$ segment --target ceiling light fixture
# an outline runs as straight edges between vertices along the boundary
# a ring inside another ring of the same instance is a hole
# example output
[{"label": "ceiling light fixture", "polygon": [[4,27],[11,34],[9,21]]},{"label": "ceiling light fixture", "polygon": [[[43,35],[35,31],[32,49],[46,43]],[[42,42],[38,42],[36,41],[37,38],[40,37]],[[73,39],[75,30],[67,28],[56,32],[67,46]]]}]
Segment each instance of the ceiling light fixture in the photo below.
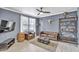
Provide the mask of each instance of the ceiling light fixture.
[{"label": "ceiling light fixture", "polygon": [[44,11],[42,6],[41,8],[40,6],[40,9],[35,9],[40,13],[36,14],[38,15],[46,13],[52,13],[48,11]]}]

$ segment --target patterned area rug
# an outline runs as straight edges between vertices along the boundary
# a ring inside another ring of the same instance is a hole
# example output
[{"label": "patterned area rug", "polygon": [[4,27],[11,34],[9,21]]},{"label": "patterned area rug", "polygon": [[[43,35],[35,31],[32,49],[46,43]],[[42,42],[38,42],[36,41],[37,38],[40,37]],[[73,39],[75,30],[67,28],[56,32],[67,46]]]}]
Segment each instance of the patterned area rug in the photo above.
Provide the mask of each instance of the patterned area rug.
[{"label": "patterned area rug", "polygon": [[48,45],[38,42],[37,39],[34,39],[30,41],[29,42],[35,45],[45,49],[51,52],[55,52],[57,47],[58,43],[53,42],[55,41],[50,41],[50,43]]}]

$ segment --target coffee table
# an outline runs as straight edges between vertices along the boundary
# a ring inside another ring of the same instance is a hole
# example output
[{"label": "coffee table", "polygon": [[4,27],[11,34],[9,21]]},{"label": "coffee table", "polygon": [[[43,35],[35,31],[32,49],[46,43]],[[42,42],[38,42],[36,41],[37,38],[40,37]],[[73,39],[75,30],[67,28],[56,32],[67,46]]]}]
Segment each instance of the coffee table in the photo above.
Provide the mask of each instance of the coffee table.
[{"label": "coffee table", "polygon": [[38,37],[38,42],[44,43],[45,44],[49,44],[50,42],[49,38],[47,37],[40,37],[39,39]]}]

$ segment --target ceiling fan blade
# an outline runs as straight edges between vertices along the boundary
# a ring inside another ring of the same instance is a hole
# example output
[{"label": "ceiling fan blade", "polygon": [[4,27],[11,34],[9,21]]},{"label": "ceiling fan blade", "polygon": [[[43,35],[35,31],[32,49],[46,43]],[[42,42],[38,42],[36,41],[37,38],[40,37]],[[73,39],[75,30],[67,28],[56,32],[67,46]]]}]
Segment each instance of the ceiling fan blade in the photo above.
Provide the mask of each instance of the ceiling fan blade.
[{"label": "ceiling fan blade", "polygon": [[45,13],[50,13],[52,12],[44,11],[42,12]]},{"label": "ceiling fan blade", "polygon": [[39,8],[41,9],[36,9],[37,11],[42,12],[43,7]]},{"label": "ceiling fan blade", "polygon": [[40,15],[40,13],[36,14],[39,15]]},{"label": "ceiling fan blade", "polygon": [[43,7],[40,7],[40,9],[36,9],[39,13],[36,15],[40,15],[42,13],[52,13],[48,11],[43,11]]},{"label": "ceiling fan blade", "polygon": [[36,10],[40,12],[39,8],[38,10],[37,8]]}]

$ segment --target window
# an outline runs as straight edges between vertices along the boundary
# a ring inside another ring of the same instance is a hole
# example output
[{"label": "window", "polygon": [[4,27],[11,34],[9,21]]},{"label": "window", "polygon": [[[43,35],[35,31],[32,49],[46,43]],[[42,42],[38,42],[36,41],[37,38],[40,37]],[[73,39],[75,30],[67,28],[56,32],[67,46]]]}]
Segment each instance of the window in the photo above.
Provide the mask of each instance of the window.
[{"label": "window", "polygon": [[35,23],[36,19],[32,18],[29,18],[25,16],[21,16],[21,32],[25,32],[26,33],[31,32],[35,32]]},{"label": "window", "polygon": [[21,32],[28,32],[28,17],[22,16],[21,17]]},{"label": "window", "polygon": [[31,18],[29,18],[29,32],[35,32],[35,19]]}]

